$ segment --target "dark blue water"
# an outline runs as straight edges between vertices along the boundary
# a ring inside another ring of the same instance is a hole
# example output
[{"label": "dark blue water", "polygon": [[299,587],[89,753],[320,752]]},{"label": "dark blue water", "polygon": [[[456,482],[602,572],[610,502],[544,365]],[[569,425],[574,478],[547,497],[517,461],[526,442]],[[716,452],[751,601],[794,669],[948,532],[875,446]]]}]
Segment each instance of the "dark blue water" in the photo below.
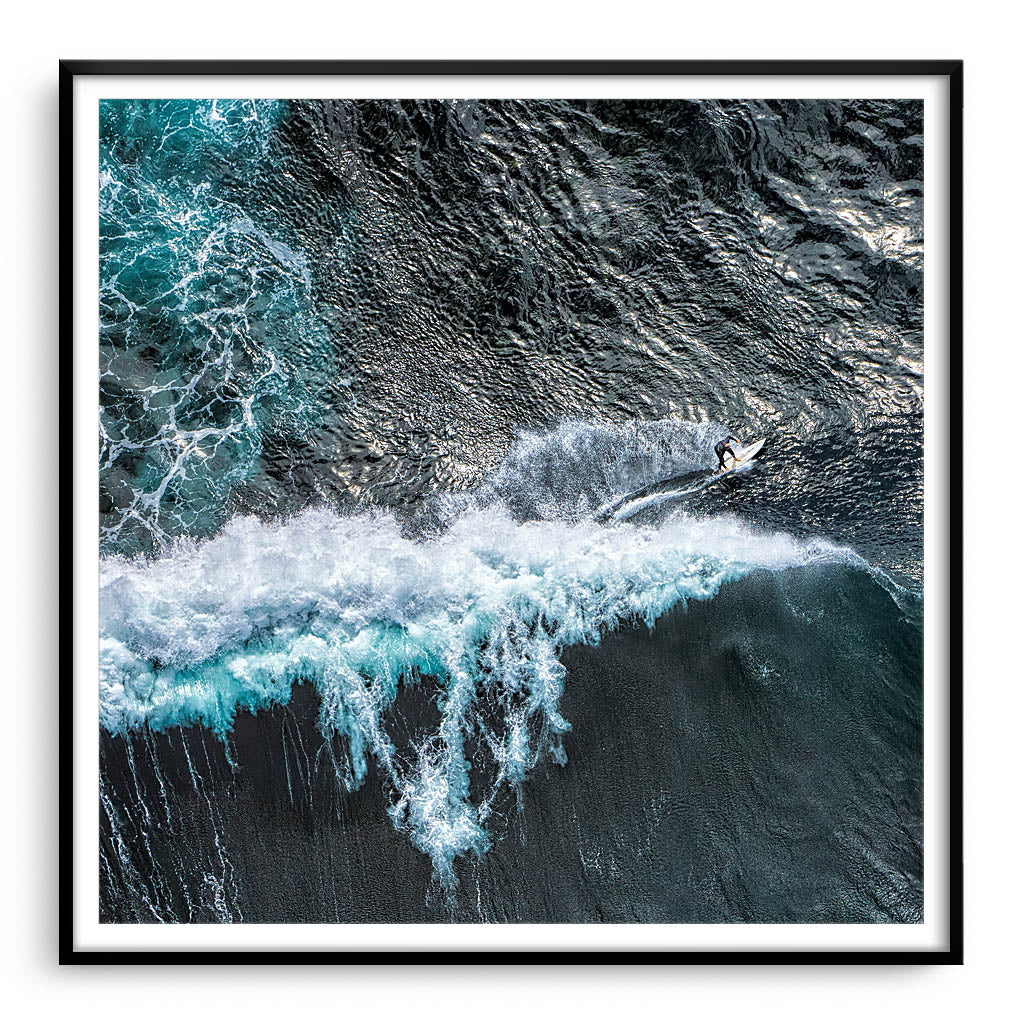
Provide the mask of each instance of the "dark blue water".
[{"label": "dark blue water", "polygon": [[[409,102],[121,101],[101,104],[101,671],[101,913],[105,920],[898,921],[921,919],[922,113],[919,102]],[[753,467],[716,479],[713,444],[726,434],[769,440]]]}]

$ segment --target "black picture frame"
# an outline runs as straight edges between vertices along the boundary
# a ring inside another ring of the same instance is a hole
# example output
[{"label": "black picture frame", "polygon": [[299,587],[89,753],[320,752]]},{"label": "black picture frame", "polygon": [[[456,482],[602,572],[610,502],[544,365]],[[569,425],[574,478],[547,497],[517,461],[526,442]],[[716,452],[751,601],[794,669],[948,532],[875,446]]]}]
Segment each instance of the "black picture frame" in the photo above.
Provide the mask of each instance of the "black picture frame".
[{"label": "black picture frame", "polygon": [[224,60],[65,60],[59,62],[59,295],[60,407],[73,415],[72,356],[75,344],[73,311],[74,189],[74,83],[81,76],[343,76],[756,76],[939,76],[949,80],[949,280],[948,303],[949,343],[949,676],[949,834],[948,949],[919,951],[823,950],[626,951],[485,951],[377,952],[279,950],[100,951],[76,949],[74,942],[73,899],[73,782],[75,758],[73,720],[74,690],[72,646],[75,612],[73,596],[73,446],[62,445],[60,460],[61,497],[59,546],[62,564],[60,601],[59,826],[59,905],[58,962],[63,965],[110,964],[368,964],[393,963],[439,964],[628,963],[664,965],[689,964],[963,964],[964,958],[963,834],[963,61],[957,60],[657,60],[478,61],[466,60]]}]

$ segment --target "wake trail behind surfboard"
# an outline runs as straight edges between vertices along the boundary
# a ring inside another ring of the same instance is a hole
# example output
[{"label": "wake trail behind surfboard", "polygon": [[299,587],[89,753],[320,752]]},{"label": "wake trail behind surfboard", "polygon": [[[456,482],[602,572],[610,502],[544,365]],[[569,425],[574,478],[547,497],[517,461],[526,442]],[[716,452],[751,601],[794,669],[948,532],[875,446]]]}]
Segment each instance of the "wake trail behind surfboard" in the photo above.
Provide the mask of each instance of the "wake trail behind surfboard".
[{"label": "wake trail behind surfboard", "polygon": [[701,470],[647,486],[613,500],[598,510],[594,517],[598,522],[623,521],[652,506],[695,496],[716,484],[725,482],[750,469],[755,463],[754,458],[723,472]]},{"label": "wake trail behind surfboard", "polygon": [[[655,485],[643,488],[616,499],[598,510],[594,517],[599,521],[623,520],[652,505],[696,495],[723,478],[722,475],[701,471],[676,478],[679,482],[676,486],[672,486],[674,481],[662,481]],[[694,483],[694,476],[701,479]]]}]

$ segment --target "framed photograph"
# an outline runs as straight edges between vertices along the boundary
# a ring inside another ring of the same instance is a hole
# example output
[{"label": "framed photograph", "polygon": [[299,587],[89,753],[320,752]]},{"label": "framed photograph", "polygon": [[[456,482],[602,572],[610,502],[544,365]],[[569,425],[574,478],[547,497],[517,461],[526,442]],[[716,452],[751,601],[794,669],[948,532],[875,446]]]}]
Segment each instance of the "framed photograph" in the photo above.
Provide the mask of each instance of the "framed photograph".
[{"label": "framed photograph", "polygon": [[61,63],[61,403],[72,419],[63,460],[62,557],[72,570],[62,593],[60,958],[63,963],[264,962],[837,962],[962,962],[961,548],[962,68],[960,62],[69,62]]}]

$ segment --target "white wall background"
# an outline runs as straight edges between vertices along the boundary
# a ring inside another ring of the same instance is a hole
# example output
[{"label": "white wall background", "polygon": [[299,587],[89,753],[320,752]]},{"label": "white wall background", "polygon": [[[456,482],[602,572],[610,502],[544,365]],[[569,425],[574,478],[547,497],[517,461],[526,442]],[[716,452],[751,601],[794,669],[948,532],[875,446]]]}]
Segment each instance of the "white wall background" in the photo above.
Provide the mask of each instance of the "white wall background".
[{"label": "white wall background", "polygon": [[[0,793],[4,794],[0,911],[5,1002],[16,1019],[135,1019],[150,1022],[298,1018],[440,1021],[546,1019],[865,1021],[1005,1018],[1018,1005],[1021,828],[1022,672],[1018,651],[1021,559],[1014,533],[1020,520],[1023,467],[982,460],[983,446],[1016,436],[1024,339],[1018,302],[1023,233],[1020,19],[1011,5],[996,2],[911,4],[862,0],[857,5],[743,0],[689,6],[645,1],[559,4],[546,0],[483,4],[478,0],[430,4],[405,0],[361,5],[253,1],[234,8],[197,0],[151,3],[104,0],[102,4],[17,3],[4,11],[0,218],[0,418],[4,585],[0,593],[4,642]],[[498,968],[474,969],[56,968],[57,457],[57,59],[62,58],[962,58],[966,59],[966,618],[966,961],[965,968]]]}]

